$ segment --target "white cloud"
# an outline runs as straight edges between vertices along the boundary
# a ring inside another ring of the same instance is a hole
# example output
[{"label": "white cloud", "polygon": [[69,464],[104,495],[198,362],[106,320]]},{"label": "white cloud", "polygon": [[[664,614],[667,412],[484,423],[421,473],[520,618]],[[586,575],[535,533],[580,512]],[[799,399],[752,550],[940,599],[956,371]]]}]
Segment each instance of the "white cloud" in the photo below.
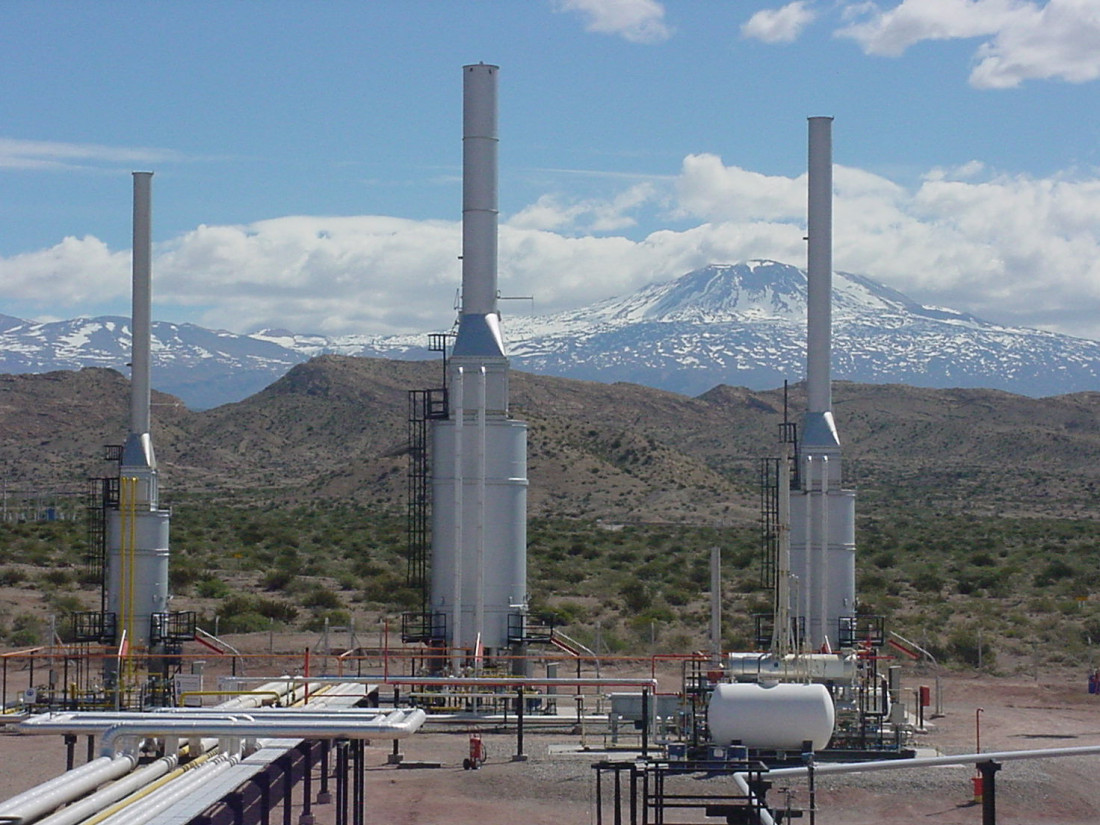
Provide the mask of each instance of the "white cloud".
[{"label": "white cloud", "polygon": [[[975,160],[955,169],[933,169],[912,189],[877,174],[845,166],[835,167],[834,263],[838,269],[866,274],[924,302],[958,308],[995,321],[1046,328],[1100,339],[1100,178],[1034,177],[991,173]],[[459,223],[372,216],[326,217],[292,216],[237,226],[201,226],[155,248],[154,312],[156,317],[245,332],[266,326],[332,334],[417,332],[447,328],[453,320],[453,300],[461,280]],[[725,164],[715,155],[686,156],[676,181],[672,217],[687,228],[659,230],[639,239],[591,232],[602,220],[613,224],[638,207],[661,205],[668,194],[657,187],[627,186],[618,198],[572,204],[545,197],[501,226],[499,242],[500,289],[504,295],[534,295],[537,313],[575,308],[704,266],[762,256],[801,265],[805,259],[806,176],[768,175]],[[9,301],[51,314],[100,314],[105,301],[129,308],[129,253],[110,250],[96,238],[67,238],[52,248],[0,259],[0,273]]]},{"label": "white cloud", "polygon": [[53,247],[0,259],[0,279],[3,283],[6,300],[53,311],[64,309],[79,310],[82,306],[104,301],[108,302],[129,294],[130,252],[110,252],[102,241],[91,236],[82,238],[67,237]]},{"label": "white cloud", "polygon": [[103,163],[148,164],[181,159],[179,154],[171,150],[142,147],[126,147],[0,138],[0,168],[48,169],[70,169],[98,165]]},{"label": "white cloud", "polygon": [[648,44],[663,42],[671,37],[672,31],[664,22],[664,6],[655,0],[558,0],[556,6],[559,11],[580,13],[586,20],[586,31],[607,34],[618,35],[631,42]]},{"label": "white cloud", "polygon": [[1100,4],[1093,0],[1049,0],[1044,4],[1026,0],[903,0],[886,11],[871,3],[850,3],[845,7],[848,18],[856,21],[839,30],[837,34],[855,39],[868,54],[899,56],[909,47],[928,40],[991,38],[980,45],[975,54],[976,64],[970,75],[970,84],[978,88],[1012,88],[1029,79],[1059,79],[1071,82],[1086,82],[1100,77]]},{"label": "white cloud", "polygon": [[625,229],[636,225],[637,221],[629,213],[653,200],[656,190],[652,183],[646,182],[631,187],[608,200],[591,199],[569,202],[560,195],[543,195],[535,202],[508,219],[507,224],[512,228],[561,231],[574,233],[578,231],[602,233]]},{"label": "white cloud", "polygon": [[810,8],[808,0],[797,0],[777,9],[765,9],[754,14],[741,28],[741,32],[744,37],[757,39],[767,43],[793,43],[816,17],[816,12]]},{"label": "white cloud", "polygon": [[971,83],[978,88],[1012,88],[1029,79],[1057,78],[1076,83],[1091,81],[1100,77],[1100,5],[1094,0],[1051,0],[1044,8],[1037,9],[1019,24],[1002,29],[993,41],[982,45],[977,52],[978,62],[971,75]]},{"label": "white cloud", "polygon": [[[951,170],[933,169],[915,191],[863,170],[837,165],[834,172],[834,265],[839,269],[865,274],[924,301],[959,308],[993,320],[1100,338],[1100,179],[1049,178],[1003,175],[980,180],[985,167],[976,160]],[[713,249],[745,250],[741,257],[770,257],[794,263],[804,263],[805,177],[770,176],[722,164],[715,155],[686,157],[679,182],[680,213],[705,222],[694,235]],[[748,236],[754,243],[748,248],[739,242]]]},{"label": "white cloud", "polygon": [[[275,325],[307,332],[394,332],[416,330],[450,306],[449,293],[459,281],[460,228],[456,222],[416,221],[377,216],[331,217],[294,216],[263,221],[245,226],[201,226],[177,239],[158,253],[155,265],[157,302],[199,307],[200,323],[240,331]],[[217,304],[210,304],[210,296],[217,296]]]},{"label": "white cloud", "polygon": [[760,220],[788,220],[805,213],[805,177],[794,179],[778,176],[769,176],[736,167],[725,167],[720,157],[712,154],[688,155],[684,160],[676,188],[679,202],[679,214],[710,219],[743,221]]}]

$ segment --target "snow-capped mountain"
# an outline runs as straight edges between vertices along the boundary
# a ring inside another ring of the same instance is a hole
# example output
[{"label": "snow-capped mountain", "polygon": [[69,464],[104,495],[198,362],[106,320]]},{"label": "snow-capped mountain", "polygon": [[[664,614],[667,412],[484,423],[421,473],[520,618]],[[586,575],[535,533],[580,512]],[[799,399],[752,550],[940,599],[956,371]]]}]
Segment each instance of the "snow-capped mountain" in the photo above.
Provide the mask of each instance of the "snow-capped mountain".
[{"label": "snow-capped mountain", "polygon": [[[805,371],[806,307],[806,271],[774,261],[754,260],[739,264],[707,266],[669,282],[650,285],[626,297],[610,299],[582,309],[544,316],[506,317],[503,325],[513,366],[529,371],[604,382],[627,381],[694,395],[722,383],[758,389],[777,387],[784,379],[801,380]],[[863,276],[836,272],[833,279],[833,378],[860,382],[899,383],[929,387],[986,387],[1038,397],[1100,388],[1100,343],[1044,331],[1000,326],[954,310],[922,305]],[[423,337],[401,336],[356,342],[345,350],[343,339],[332,342],[336,351],[375,356],[427,358]]]},{"label": "snow-capped mountain", "polygon": [[[267,341],[223,331],[215,331],[194,325],[153,322],[152,329],[153,384],[157,389],[179,396],[191,408],[207,408],[246,397],[262,389],[308,356]],[[130,318],[120,317],[83,318],[41,323],[0,316],[0,372],[17,373],[75,370],[90,366],[113,368],[128,376],[131,350]]]},{"label": "snow-capped mountain", "polygon": [[[545,316],[507,316],[503,322],[513,366],[528,371],[606,382],[628,381],[694,395],[722,383],[762,389],[801,379],[805,370],[806,275],[803,269],[770,261],[750,261],[742,264],[708,266],[666,283],[653,284],[625,297],[606,300],[585,308]],[[1038,397],[1100,388],[1100,343],[1048,332],[1000,326],[950,309],[924,306],[863,276],[836,272],[833,281],[833,375],[836,379],[875,383],[901,383],[930,387],[988,387]],[[246,336],[183,324],[153,324],[154,385],[183,398],[189,406],[201,408],[241,399],[272,382],[296,363],[324,353],[405,359],[439,357],[426,350],[427,334],[329,337],[270,330]],[[0,315],[0,372],[31,372],[104,365],[125,371],[131,346],[128,318],[99,318],[36,324]]]}]

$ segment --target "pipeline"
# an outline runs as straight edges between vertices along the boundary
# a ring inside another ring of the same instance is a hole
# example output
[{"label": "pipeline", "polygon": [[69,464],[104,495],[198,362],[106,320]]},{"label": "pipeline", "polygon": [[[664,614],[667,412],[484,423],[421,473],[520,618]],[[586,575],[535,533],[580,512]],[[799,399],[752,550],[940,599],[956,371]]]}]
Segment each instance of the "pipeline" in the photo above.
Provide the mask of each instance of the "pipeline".
[{"label": "pipeline", "polygon": [[[132,754],[116,755],[112,753],[46,781],[26,791],[0,803],[0,821],[15,823],[28,823],[36,821],[63,805],[71,804],[94,791],[104,783],[119,779],[134,770],[137,764],[136,756]],[[244,709],[260,704],[262,698],[272,691],[278,691],[281,696],[290,696],[292,702],[297,693],[298,685],[288,680],[269,681],[253,694],[236,697],[223,704],[219,710],[234,709]],[[29,718],[20,723],[20,731],[46,733],[45,727],[51,719],[57,719],[57,714],[45,714]],[[199,751],[204,753],[217,743],[210,739],[196,744]],[[83,727],[73,732],[98,732],[108,726],[101,723],[91,731]],[[145,775],[148,781],[156,781],[151,771]],[[47,732],[55,733],[64,732],[55,729]]]},{"label": "pipeline", "polygon": [[[981,762],[1100,755],[1100,745],[1063,748],[973,753],[932,757],[873,761],[858,763],[836,763],[815,765],[813,771],[816,776],[851,773],[956,765],[976,764]],[[809,767],[774,769],[767,774],[769,779],[808,776]]]},{"label": "pipeline", "polygon": [[211,758],[198,768],[176,779],[160,793],[143,796],[122,808],[102,818],[94,820],[87,825],[140,825],[148,822],[183,797],[193,792],[195,788],[210,781],[214,776],[240,762],[240,753],[220,753]]},{"label": "pipeline", "polygon": [[122,722],[107,729],[103,734],[102,747],[104,752],[114,750],[116,739],[134,737],[198,735],[245,738],[329,739],[336,738],[359,739],[400,739],[411,735],[419,729],[427,717],[423,709],[396,710],[386,715],[375,714],[372,719],[297,719],[295,713],[281,714],[270,718],[215,720],[176,718],[135,722]]},{"label": "pipeline", "polygon": [[179,758],[173,754],[161,758],[143,767],[89,796],[41,820],[37,825],[76,825],[83,822],[103,809],[149,785],[167,775],[176,767]]},{"label": "pipeline", "polygon": [[65,773],[31,789],[15,796],[0,804],[0,821],[16,823],[33,822],[64,804],[89,793],[102,784],[126,775],[137,765],[136,756],[125,754],[111,757],[102,757]]}]

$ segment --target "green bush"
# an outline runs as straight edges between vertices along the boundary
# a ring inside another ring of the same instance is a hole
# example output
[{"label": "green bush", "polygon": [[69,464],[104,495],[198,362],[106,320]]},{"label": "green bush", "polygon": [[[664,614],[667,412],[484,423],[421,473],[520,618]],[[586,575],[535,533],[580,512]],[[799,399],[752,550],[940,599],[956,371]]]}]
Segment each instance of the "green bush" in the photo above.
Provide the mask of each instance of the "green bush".
[{"label": "green bush", "polygon": [[196,590],[197,594],[203,598],[213,598],[217,599],[224,598],[229,595],[232,591],[229,585],[221,579],[210,577],[199,580]]},{"label": "green bush", "polygon": [[631,579],[622,585],[618,591],[623,601],[625,612],[635,614],[640,613],[650,607],[652,603],[652,595],[649,589],[641,580]]},{"label": "green bush", "polygon": [[332,610],[342,607],[342,601],[337,593],[325,587],[318,586],[307,593],[301,602],[305,607],[316,610]]},{"label": "green bush", "polygon": [[19,568],[10,567],[0,570],[0,586],[4,586],[11,587],[18,586],[26,581],[27,575],[25,571]]}]

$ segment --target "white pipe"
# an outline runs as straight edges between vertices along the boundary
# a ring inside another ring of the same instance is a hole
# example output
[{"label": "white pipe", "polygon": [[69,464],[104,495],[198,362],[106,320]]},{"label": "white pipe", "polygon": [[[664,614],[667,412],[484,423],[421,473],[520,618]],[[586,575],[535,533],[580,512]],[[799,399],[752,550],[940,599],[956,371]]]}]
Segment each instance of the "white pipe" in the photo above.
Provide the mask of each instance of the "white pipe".
[{"label": "white pipe", "polygon": [[[1100,755],[1100,745],[1064,748],[972,753],[934,757],[921,757],[910,759],[898,759],[853,763],[832,763],[815,765],[814,770],[815,775],[839,774],[895,770],[928,767],[975,764],[984,762]],[[774,769],[766,774],[769,779],[807,776],[807,767]]]},{"label": "white pipe", "polygon": [[807,233],[808,237],[807,298],[808,332],[807,357],[807,379],[808,411],[812,413],[831,412],[831,290],[832,256],[832,160],[831,117],[810,117],[809,123],[808,204]]},{"label": "white pipe", "polygon": [[813,566],[813,531],[812,508],[814,456],[806,454],[805,487],[803,560],[805,577],[800,594],[800,600],[804,608],[803,612],[805,625],[803,639],[799,646],[800,649],[812,644],[814,631],[813,626],[814,613],[813,608],[814,581]]},{"label": "white pipe", "polygon": [[710,636],[712,651],[712,660],[716,665],[720,663],[722,642],[721,633],[722,628],[721,615],[721,552],[718,544],[711,547],[710,562],[711,588],[711,609]]},{"label": "white pipe", "polygon": [[148,822],[185,796],[191,794],[199,786],[208,782],[216,775],[238,763],[241,757],[239,753],[220,753],[198,767],[184,774],[155,792],[126,806],[100,821],[97,825],[141,825]]},{"label": "white pipe", "polygon": [[464,406],[464,387],[465,369],[460,365],[456,371],[453,412],[455,421],[454,444],[454,527],[452,611],[451,645],[454,650],[452,662],[452,671],[456,673],[461,669],[462,656],[460,650],[462,635],[462,575],[464,563],[463,518],[463,459],[462,440],[465,413]]},{"label": "white pipe", "polygon": [[497,227],[498,217],[497,194],[497,77],[499,66],[478,64],[464,66],[463,151],[462,279],[462,313],[485,315],[497,312]]},{"label": "white pipe", "polygon": [[820,501],[821,509],[820,522],[821,528],[818,591],[822,641],[827,640],[832,628],[830,623],[829,596],[830,567],[829,562],[829,499],[828,495],[829,479],[829,456],[824,454],[821,458],[821,486]]},{"label": "white pipe", "polygon": [[122,722],[107,729],[102,736],[102,748],[104,752],[113,751],[116,739],[155,736],[204,735],[219,737],[325,739],[335,738],[364,739],[368,738],[399,739],[412,735],[424,722],[426,715],[422,709],[394,711],[386,715],[377,714],[373,720],[301,719],[283,717],[246,720],[195,720],[175,717],[130,723]]},{"label": "white pipe", "polygon": [[133,219],[132,312],[131,324],[132,346],[131,399],[131,433],[139,435],[150,432],[151,387],[150,382],[151,314],[151,184],[152,172],[133,172]]},{"label": "white pipe", "polygon": [[124,712],[95,714],[73,713],[40,715],[24,721],[17,728],[20,733],[26,735],[95,735],[121,725],[147,725],[156,727],[165,722],[175,724],[172,720],[185,720],[197,724],[206,722],[246,724],[256,722],[264,724],[290,720],[291,724],[338,720],[342,723],[353,724],[376,721],[380,715],[378,710],[322,707],[322,703],[311,703],[307,708],[278,708],[258,709],[245,713],[221,713],[211,710],[177,708],[174,712]]},{"label": "white pipe", "polygon": [[475,603],[474,633],[478,639],[484,639],[485,581],[486,519],[486,477],[487,473],[486,408],[486,395],[487,373],[483,364],[480,368],[480,379],[478,387],[477,417],[478,447],[477,494],[477,534],[475,572],[476,598]]},{"label": "white pipe", "polygon": [[791,652],[792,646],[790,589],[792,585],[791,577],[790,514],[790,444],[784,440],[777,474],[778,494],[778,543],[776,565],[776,600],[773,632],[772,649],[775,654],[782,656]]},{"label": "white pipe", "polygon": [[51,812],[60,806],[83,796],[104,783],[125,775],[136,766],[136,758],[127,754],[110,757],[102,757],[15,796],[0,804],[0,821],[32,821]]},{"label": "white pipe", "polygon": [[658,680],[650,678],[583,677],[571,678],[507,677],[432,677],[410,676],[389,679],[387,684],[406,684],[445,687],[461,686],[482,687],[494,686],[499,687],[606,687],[615,686],[648,688],[656,692],[658,685]]},{"label": "white pipe", "polygon": [[179,758],[174,754],[162,757],[87,797],[40,821],[35,825],[75,825],[167,774],[176,767]]},{"label": "white pipe", "polygon": [[733,776],[733,781],[738,787],[741,793],[748,799],[757,803],[761,809],[757,813],[759,825],[775,825],[775,821],[762,801],[758,800],[749,785],[747,779],[744,774],[736,773]]}]

